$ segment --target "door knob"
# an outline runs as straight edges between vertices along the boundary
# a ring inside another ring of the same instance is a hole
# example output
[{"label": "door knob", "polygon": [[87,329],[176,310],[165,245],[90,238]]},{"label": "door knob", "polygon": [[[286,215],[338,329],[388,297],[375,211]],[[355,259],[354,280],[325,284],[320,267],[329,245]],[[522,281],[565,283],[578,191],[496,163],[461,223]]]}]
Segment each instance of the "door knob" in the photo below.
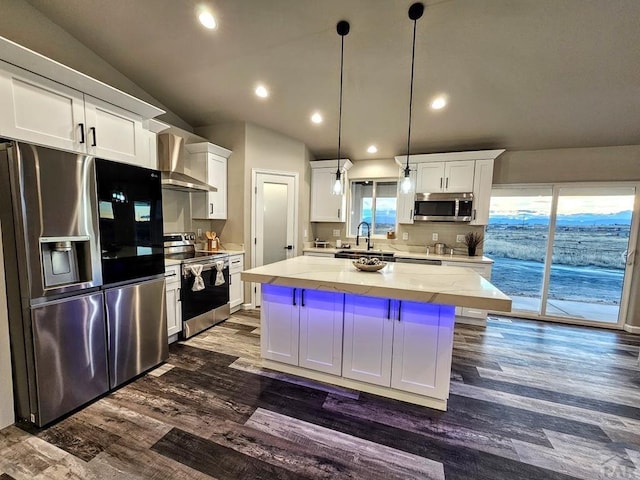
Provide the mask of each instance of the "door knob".
[{"label": "door knob", "polygon": [[284,247],[285,249],[289,250],[293,250],[294,246],[293,248],[293,245],[288,245]]}]

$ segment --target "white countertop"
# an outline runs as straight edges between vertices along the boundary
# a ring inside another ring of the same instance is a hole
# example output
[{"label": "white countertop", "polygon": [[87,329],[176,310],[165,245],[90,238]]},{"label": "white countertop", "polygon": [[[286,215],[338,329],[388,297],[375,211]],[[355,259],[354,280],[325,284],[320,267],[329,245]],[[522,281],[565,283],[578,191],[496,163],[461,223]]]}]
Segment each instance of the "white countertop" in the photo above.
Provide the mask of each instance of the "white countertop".
[{"label": "white countertop", "polygon": [[324,258],[309,256],[299,256],[290,259],[243,271],[241,275],[241,280],[267,284],[340,292],[396,299],[444,304],[500,311],[511,311],[511,299],[485,279],[469,268],[461,267],[422,265],[388,262],[384,269],[377,272],[364,272],[357,270],[349,259]]},{"label": "white countertop", "polygon": [[[433,253],[427,254],[424,252],[414,252],[383,249],[373,249],[368,251],[371,252],[392,254],[397,258],[432,259],[432,260],[451,261],[461,262],[484,263],[493,263],[493,259],[483,256],[475,256],[471,257],[466,255],[448,255],[438,255]],[[358,248],[342,249],[344,248],[325,248],[309,247],[303,249],[303,252],[308,252],[334,254],[340,251],[356,253],[361,251],[365,253],[366,249]]]}]

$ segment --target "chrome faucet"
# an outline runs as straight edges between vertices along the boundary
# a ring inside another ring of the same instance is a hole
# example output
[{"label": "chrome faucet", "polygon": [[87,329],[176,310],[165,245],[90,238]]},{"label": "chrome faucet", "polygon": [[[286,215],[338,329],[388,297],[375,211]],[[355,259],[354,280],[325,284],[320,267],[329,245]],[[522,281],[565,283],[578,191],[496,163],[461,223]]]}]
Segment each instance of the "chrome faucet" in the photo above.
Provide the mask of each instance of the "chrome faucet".
[{"label": "chrome faucet", "polygon": [[356,241],[356,246],[360,245],[359,244],[360,232],[360,227],[364,224],[367,228],[367,235],[366,239],[367,245],[367,250],[369,250],[373,248],[372,244],[371,243],[371,227],[369,223],[364,221],[363,221],[358,224],[356,234],[357,232]]}]

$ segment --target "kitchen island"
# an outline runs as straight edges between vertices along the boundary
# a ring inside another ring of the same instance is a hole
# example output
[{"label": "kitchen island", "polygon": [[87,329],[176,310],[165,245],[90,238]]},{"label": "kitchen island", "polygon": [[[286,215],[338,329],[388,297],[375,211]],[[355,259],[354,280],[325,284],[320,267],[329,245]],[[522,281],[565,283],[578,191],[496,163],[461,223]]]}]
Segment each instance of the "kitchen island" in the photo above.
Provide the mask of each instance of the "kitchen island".
[{"label": "kitchen island", "polygon": [[510,312],[511,300],[481,276],[468,268],[391,263],[378,272],[363,272],[356,269],[350,260],[301,256],[242,272],[242,280],[261,284],[262,297],[261,316],[261,354],[266,368],[443,410],[447,406],[456,305]]}]

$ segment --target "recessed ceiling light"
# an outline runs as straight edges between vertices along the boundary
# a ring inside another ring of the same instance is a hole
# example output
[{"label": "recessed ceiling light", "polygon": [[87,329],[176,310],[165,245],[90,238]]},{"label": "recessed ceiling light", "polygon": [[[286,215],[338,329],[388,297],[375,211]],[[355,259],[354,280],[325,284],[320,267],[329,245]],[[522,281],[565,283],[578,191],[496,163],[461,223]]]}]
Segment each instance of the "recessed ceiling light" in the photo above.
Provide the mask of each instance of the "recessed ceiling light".
[{"label": "recessed ceiling light", "polygon": [[372,154],[377,153],[378,150],[376,146],[375,145],[371,145],[367,148],[367,152]]},{"label": "recessed ceiling light", "polygon": [[320,113],[316,112],[312,114],[311,119],[312,122],[318,124],[322,123],[323,119],[322,115]]},{"label": "recessed ceiling light", "polygon": [[265,86],[261,85],[260,85],[256,87],[255,92],[255,93],[258,97],[265,98],[269,96],[269,93]]},{"label": "recessed ceiling light", "polygon": [[198,17],[198,18],[201,24],[205,27],[209,29],[215,29],[217,25],[215,19],[211,13],[211,12],[205,10],[201,12],[200,13]]},{"label": "recessed ceiling light", "polygon": [[434,110],[439,110],[443,108],[447,105],[447,100],[446,96],[442,95],[436,97],[431,100],[430,107]]}]

